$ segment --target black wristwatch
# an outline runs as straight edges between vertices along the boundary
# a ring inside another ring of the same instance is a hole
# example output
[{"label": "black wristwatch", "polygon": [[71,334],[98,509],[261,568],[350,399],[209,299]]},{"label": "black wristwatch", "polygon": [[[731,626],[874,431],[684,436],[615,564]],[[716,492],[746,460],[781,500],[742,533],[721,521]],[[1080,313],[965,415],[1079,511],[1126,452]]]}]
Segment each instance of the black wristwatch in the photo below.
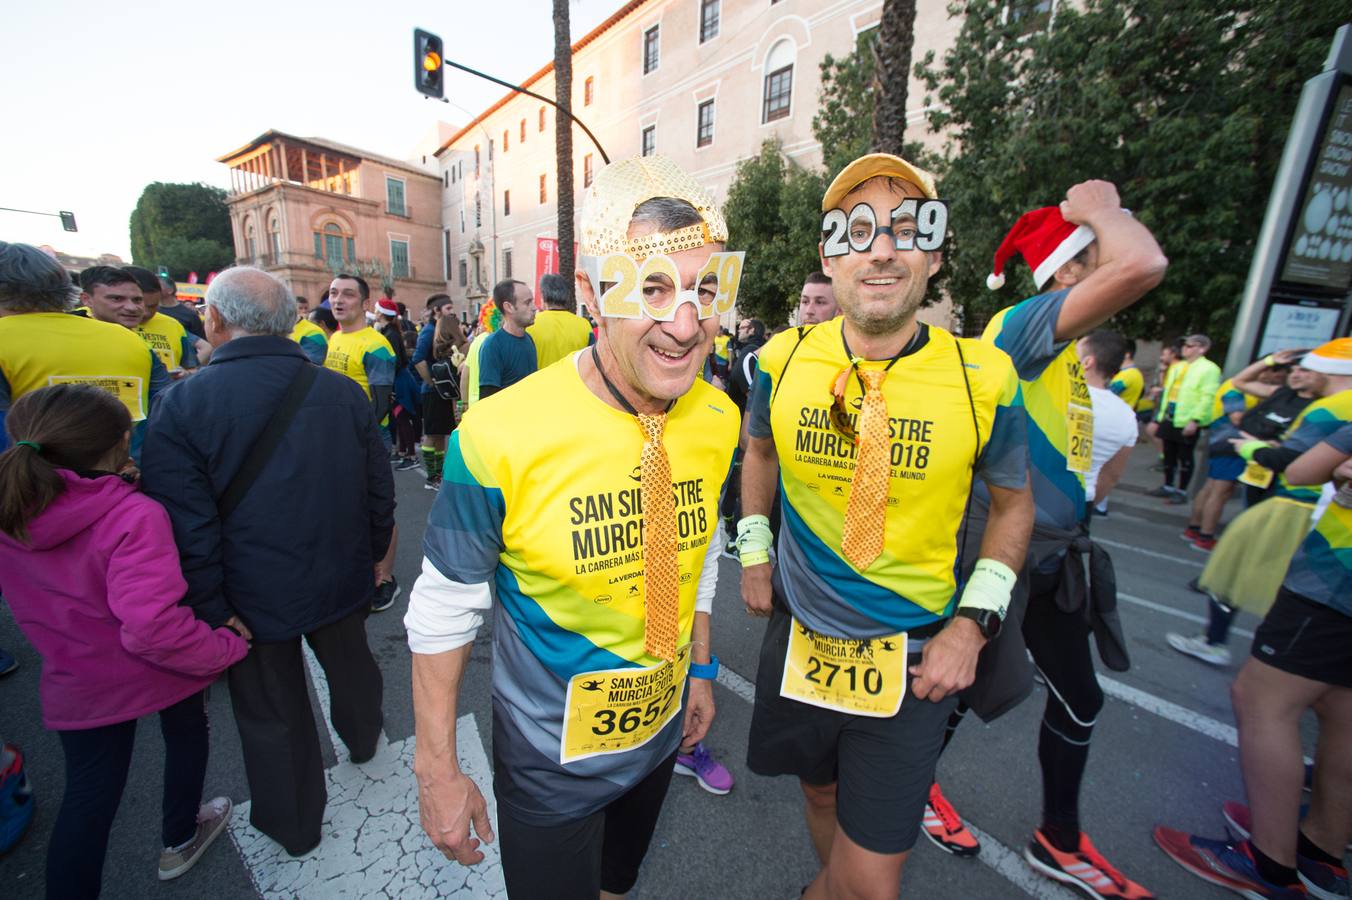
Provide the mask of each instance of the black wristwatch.
[{"label": "black wristwatch", "polygon": [[955,615],[970,619],[975,622],[984,638],[988,640],[994,639],[1000,632],[1002,625],[1002,619],[999,614],[991,610],[972,607],[959,607]]}]

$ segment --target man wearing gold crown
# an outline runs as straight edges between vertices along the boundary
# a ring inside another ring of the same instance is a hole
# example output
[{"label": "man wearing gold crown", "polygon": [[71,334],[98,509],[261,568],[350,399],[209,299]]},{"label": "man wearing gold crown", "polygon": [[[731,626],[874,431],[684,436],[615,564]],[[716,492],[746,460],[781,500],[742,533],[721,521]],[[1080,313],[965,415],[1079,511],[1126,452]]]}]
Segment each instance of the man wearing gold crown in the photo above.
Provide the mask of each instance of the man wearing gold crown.
[{"label": "man wearing gold crown", "polygon": [[[916,319],[930,277],[939,269],[948,216],[929,174],[894,155],[872,154],[850,163],[830,184],[823,200],[821,259],[842,314],[835,319],[782,333],[763,346],[748,412],[750,434],[742,481],[743,518],[738,525],[743,597],[750,613],[770,616],[761,654],[748,757],[749,768],[762,775],[797,775],[804,793],[807,825],[823,868],[804,893],[809,899],[896,897],[905,860],[916,839],[946,724],[960,690],[972,682],[982,645],[998,632],[1033,523],[1033,506],[1027,483],[1026,425],[1017,376],[1008,356],[989,344],[958,338]],[[955,565],[964,515],[975,480],[989,485],[993,508],[975,572],[960,592]],[[772,574],[768,515],[777,482],[781,488],[778,554]]]},{"label": "man wearing gold crown", "polygon": [[502,865],[510,897],[586,900],[624,895],[634,884],[668,787],[678,746],[702,739],[714,715],[711,681],[718,669],[709,647],[708,622],[719,552],[707,552],[718,525],[717,503],[740,425],[737,410],[724,394],[698,380],[719,319],[734,304],[744,256],[723,251],[727,225],[708,194],[666,158],[650,156],[615,163],[598,173],[583,206],[577,290],[601,327],[597,344],[472,406],[448,446],[443,485],[429,517],[423,566],[405,618],[413,660],[417,776],[423,829],[445,854],[468,866],[484,859],[478,844],[495,838],[482,795],[456,763],[456,696],[484,610],[493,608],[493,754]]}]

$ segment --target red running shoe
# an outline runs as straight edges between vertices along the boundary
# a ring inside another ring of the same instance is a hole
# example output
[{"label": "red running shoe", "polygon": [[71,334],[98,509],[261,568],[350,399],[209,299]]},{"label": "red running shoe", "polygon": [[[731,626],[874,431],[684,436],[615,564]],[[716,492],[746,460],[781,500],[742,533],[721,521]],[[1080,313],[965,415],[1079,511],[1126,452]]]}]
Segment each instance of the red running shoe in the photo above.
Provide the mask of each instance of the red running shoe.
[{"label": "red running shoe", "polygon": [[1105,860],[1092,844],[1087,835],[1081,832],[1079,846],[1076,852],[1066,853],[1055,848],[1038,828],[1025,852],[1025,858],[1034,870],[1050,878],[1076,887],[1091,897],[1106,900],[1117,897],[1126,900],[1155,900],[1155,895],[1140,885],[1128,879]]},{"label": "red running shoe", "polygon": [[1308,893],[1299,884],[1287,886],[1273,884],[1263,879],[1259,873],[1247,841],[1236,843],[1230,841],[1207,839],[1158,825],[1154,831],[1155,840],[1162,850],[1176,863],[1202,880],[1230,890],[1252,900],[1306,900]]},{"label": "red running shoe", "polygon": [[931,786],[922,824],[923,833],[937,846],[944,851],[960,857],[969,857],[977,855],[980,850],[980,843],[965,825],[955,810],[942,794],[939,786],[936,781]]}]

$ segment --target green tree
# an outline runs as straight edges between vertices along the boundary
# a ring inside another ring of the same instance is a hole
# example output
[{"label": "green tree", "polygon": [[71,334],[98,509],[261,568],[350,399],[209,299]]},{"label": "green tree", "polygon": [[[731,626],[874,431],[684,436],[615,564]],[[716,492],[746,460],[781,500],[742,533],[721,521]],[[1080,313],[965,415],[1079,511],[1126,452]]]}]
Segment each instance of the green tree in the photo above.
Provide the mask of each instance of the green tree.
[{"label": "green tree", "polygon": [[723,209],[729,228],[729,247],[747,252],[737,304],[740,314],[760,318],[770,327],[786,323],[807,274],[820,268],[816,249],[819,238],[819,205],[825,185],[820,174],[797,167],[786,159],[777,140],[766,141],[758,154],[739,163]]},{"label": "green tree", "polygon": [[130,218],[131,251],[135,264],[151,268],[161,265],[168,266],[172,278],[184,280],[191,270],[203,275],[210,271],[218,271],[234,261],[232,230],[223,190],[200,183],[182,184],[154,182],[145,187]]},{"label": "green tree", "polygon": [[1022,211],[1057,202],[1073,182],[1104,177],[1117,183],[1124,203],[1152,230],[1172,262],[1164,283],[1146,299],[1118,317],[1114,326],[1139,337],[1162,337],[1198,330],[1221,336],[1229,334],[1281,151],[1302,82],[1318,71],[1341,15],[1331,5],[1313,0],[1240,0],[1219,6],[1204,0],[1094,0],[1057,6],[1054,22],[1030,0],[1015,4],[1008,15],[1005,0],[970,0],[949,5],[950,14],[964,17],[960,36],[939,63],[931,52],[916,68],[928,87],[929,125],[948,134],[941,184],[954,235],[945,249],[950,291],[971,329],[995,310],[1035,291],[1025,267],[1018,266],[1004,291],[991,293],[983,286],[996,246]]}]

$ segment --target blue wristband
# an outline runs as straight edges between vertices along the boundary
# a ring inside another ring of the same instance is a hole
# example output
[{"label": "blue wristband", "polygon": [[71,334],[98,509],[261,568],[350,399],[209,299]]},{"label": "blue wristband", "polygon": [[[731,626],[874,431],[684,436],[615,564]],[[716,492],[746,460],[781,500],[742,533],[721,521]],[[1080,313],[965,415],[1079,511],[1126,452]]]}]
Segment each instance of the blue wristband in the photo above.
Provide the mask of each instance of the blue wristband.
[{"label": "blue wristband", "polygon": [[706,680],[712,680],[716,679],[720,665],[719,658],[715,655],[711,657],[711,662],[707,664],[698,664],[692,662],[689,668],[689,676],[695,678]]}]

